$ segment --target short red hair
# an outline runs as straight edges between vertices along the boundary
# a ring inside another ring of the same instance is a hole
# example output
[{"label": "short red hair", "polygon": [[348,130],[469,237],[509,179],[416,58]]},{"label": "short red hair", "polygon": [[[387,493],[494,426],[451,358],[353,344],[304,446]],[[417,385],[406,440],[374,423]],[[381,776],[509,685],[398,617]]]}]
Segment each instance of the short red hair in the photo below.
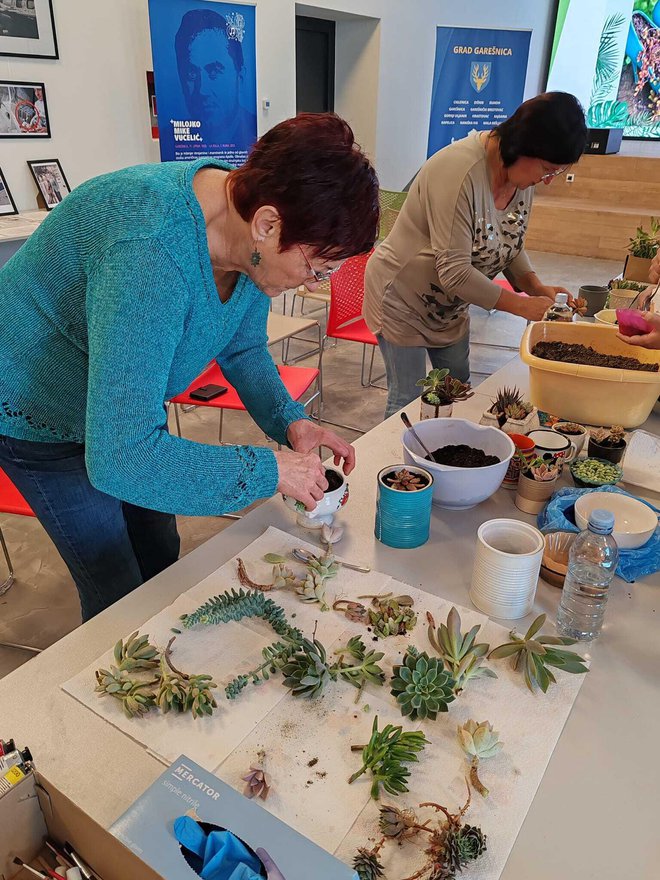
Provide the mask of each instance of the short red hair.
[{"label": "short red hair", "polygon": [[375,242],[379,221],[378,181],[372,164],[355,141],[353,131],[346,121],[331,113],[302,113],[275,126],[256,142],[245,164],[229,174],[231,199],[241,217],[249,223],[260,206],[271,205],[276,208],[281,218],[280,250],[284,251],[296,245],[308,245],[319,257],[340,260],[369,251]]}]

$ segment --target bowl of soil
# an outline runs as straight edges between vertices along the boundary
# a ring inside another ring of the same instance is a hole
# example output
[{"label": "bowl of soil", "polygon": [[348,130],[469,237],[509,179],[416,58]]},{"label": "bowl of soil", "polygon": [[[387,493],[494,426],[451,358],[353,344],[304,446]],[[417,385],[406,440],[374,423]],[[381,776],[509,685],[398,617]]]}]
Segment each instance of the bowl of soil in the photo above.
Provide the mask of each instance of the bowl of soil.
[{"label": "bowl of soil", "polygon": [[313,530],[319,530],[325,525],[332,526],[335,513],[347,502],[349,495],[349,488],[344,476],[340,472],[330,468],[326,468],[325,475],[328,482],[328,488],[314,510],[308,511],[302,503],[290,496],[282,495],[285,505],[297,513],[297,523],[302,527]]},{"label": "bowl of soil", "polygon": [[443,418],[429,419],[414,425],[417,434],[434,456],[431,461],[409,430],[404,431],[402,438],[405,464],[426,468],[433,476],[433,503],[440,507],[452,509],[468,509],[489,498],[501,485],[511,459],[515,452],[515,445],[508,435],[496,428],[480,426],[464,419]]},{"label": "bowl of soil", "polygon": [[547,322],[536,322],[527,327],[521,343],[521,359],[529,367],[530,379],[529,399],[541,411],[561,413],[564,420],[599,426],[621,424],[627,428],[636,427],[645,422],[660,394],[660,352],[631,345],[618,338],[616,328],[599,324]]}]

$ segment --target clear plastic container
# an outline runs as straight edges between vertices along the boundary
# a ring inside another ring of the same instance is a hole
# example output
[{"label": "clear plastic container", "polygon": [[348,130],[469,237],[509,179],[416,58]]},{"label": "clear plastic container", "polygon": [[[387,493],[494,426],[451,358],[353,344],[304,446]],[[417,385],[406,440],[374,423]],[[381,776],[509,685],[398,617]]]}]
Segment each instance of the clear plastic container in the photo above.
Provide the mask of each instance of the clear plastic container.
[{"label": "clear plastic container", "polygon": [[568,305],[568,294],[564,293],[556,293],[555,302],[547,311],[544,316],[543,320],[548,321],[571,323],[574,317],[572,309]]},{"label": "clear plastic container", "polygon": [[568,569],[557,615],[557,629],[561,635],[580,640],[591,640],[597,637],[601,631],[611,583],[615,575],[619,553],[617,544],[612,535],[614,516],[610,511],[595,509],[590,515],[588,528],[575,539],[569,552]]}]

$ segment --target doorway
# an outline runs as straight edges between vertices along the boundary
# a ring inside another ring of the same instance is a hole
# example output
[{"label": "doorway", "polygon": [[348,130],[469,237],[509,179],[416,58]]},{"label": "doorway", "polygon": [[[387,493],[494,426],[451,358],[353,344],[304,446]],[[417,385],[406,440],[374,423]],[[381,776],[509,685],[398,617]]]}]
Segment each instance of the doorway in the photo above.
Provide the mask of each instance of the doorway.
[{"label": "doorway", "polygon": [[296,112],[335,112],[335,53],[336,25],[334,21],[300,15],[296,15]]}]

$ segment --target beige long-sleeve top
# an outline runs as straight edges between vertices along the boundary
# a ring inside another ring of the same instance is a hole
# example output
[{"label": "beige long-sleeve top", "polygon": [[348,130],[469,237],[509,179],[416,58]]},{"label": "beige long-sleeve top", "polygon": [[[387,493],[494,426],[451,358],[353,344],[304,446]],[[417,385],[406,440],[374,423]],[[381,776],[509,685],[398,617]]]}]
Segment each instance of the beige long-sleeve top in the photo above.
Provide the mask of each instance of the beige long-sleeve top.
[{"label": "beige long-sleeve top", "polygon": [[488,172],[485,148],[477,132],[439,151],[425,163],[414,182],[391,233],[375,251],[368,263],[365,280],[364,316],[371,331],[396,344],[407,346],[443,347],[458,342],[469,330],[469,304],[474,303],[488,310],[494,307],[502,291],[491,280],[502,270],[511,283],[533,269],[523,248],[534,189],[518,190],[505,210],[495,208]]}]

